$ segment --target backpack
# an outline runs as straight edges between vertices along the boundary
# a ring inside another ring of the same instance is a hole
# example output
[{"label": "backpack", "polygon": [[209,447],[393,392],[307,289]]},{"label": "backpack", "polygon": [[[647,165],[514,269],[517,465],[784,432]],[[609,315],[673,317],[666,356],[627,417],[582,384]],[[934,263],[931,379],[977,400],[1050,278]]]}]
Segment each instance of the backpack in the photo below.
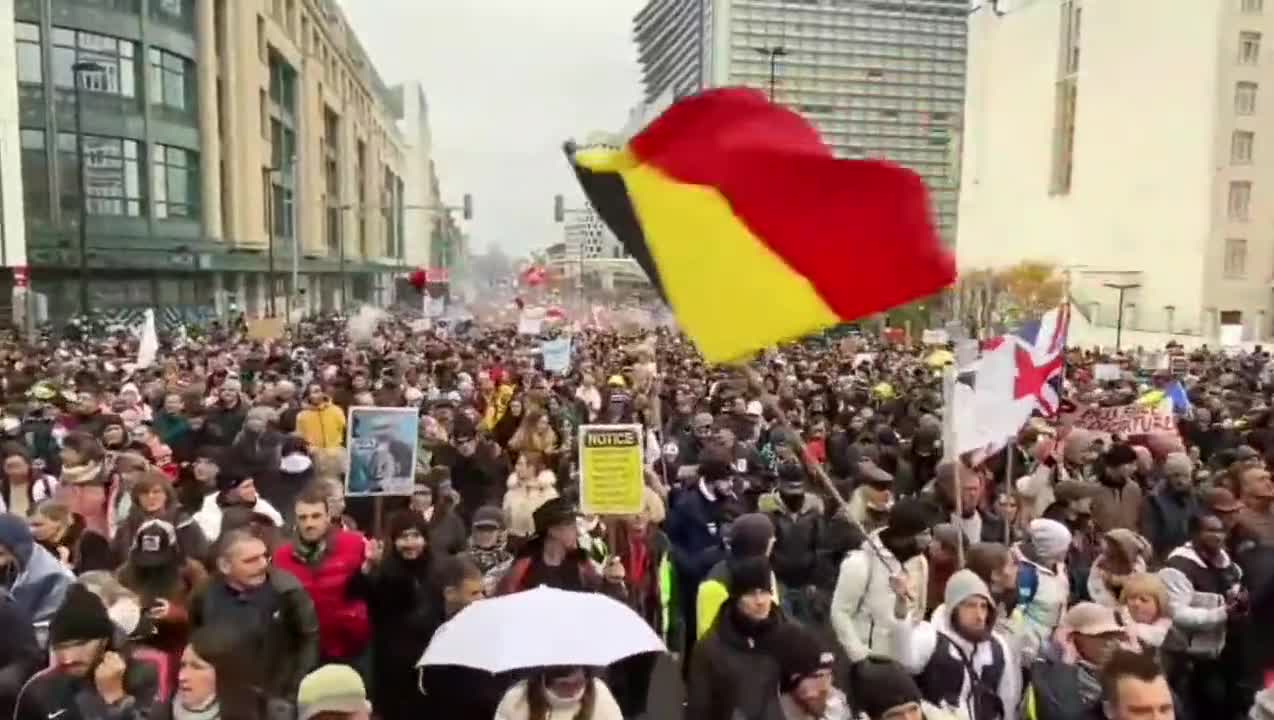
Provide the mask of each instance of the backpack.
[{"label": "backpack", "polygon": [[1017,577],[1017,607],[1024,607],[1032,603],[1036,596],[1039,588],[1039,579],[1038,568],[1027,562],[1021,562],[1019,566]]}]

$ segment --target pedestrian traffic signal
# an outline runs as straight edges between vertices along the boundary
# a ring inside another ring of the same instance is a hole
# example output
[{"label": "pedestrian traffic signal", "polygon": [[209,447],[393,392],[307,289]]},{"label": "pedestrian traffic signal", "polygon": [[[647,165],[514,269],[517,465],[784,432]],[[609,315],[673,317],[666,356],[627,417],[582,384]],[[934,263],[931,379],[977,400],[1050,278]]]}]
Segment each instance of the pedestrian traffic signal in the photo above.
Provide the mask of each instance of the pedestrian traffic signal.
[{"label": "pedestrian traffic signal", "polygon": [[560,223],[564,221],[565,210],[564,203],[564,196],[558,193],[554,198],[554,218],[555,222]]},{"label": "pedestrian traffic signal", "polygon": [[470,221],[473,217],[473,209],[472,194],[466,193],[463,197],[463,218]]}]

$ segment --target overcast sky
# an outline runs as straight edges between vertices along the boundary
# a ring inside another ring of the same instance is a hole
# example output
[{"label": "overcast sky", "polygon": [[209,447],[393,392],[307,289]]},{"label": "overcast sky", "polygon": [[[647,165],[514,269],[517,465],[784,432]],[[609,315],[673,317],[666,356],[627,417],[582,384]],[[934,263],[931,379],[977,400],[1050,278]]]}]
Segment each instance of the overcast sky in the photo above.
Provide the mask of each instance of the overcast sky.
[{"label": "overcast sky", "polygon": [[561,229],[552,219],[554,192],[567,194],[568,206],[582,204],[582,196],[561,152],[561,143],[570,137],[583,138],[594,130],[617,131],[625,123],[629,109],[640,100],[640,74],[631,37],[631,20],[643,0],[341,0],[346,13],[387,84],[419,80],[429,101],[434,153],[445,201],[458,204],[465,191],[474,194],[475,218],[469,226],[478,253],[494,242],[511,255],[522,255],[561,239]]}]

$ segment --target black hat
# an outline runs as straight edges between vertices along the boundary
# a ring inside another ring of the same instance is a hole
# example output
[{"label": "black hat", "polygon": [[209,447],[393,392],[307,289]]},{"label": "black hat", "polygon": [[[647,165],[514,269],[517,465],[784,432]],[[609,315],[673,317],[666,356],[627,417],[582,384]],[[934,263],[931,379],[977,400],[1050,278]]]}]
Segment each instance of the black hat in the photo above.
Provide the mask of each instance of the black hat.
[{"label": "black hat", "polygon": [[1121,443],[1113,445],[1106,451],[1104,459],[1106,467],[1115,467],[1137,462],[1137,455],[1131,446]]},{"label": "black hat", "polygon": [[150,519],[141,524],[135,535],[129,557],[130,562],[135,566],[141,568],[161,567],[172,564],[178,560],[178,552],[176,531],[171,523],[158,519]]},{"label": "black hat", "polygon": [[505,525],[505,518],[502,508],[493,505],[481,506],[476,510],[472,519],[472,527],[475,529],[483,528],[488,529],[504,529]]},{"label": "black hat", "polygon": [[779,487],[780,491],[784,493],[795,494],[804,493],[806,482],[806,473],[804,468],[798,463],[784,463],[779,466],[778,471]]},{"label": "black hat", "polygon": [[862,662],[855,664],[851,672],[851,696],[854,700],[855,710],[867,716],[871,720],[880,720],[890,710],[911,703],[922,702],[922,696],[912,676],[899,663],[883,658],[871,657]]},{"label": "black hat", "polygon": [[466,416],[461,415],[454,417],[451,436],[453,444],[463,442],[475,438],[477,434],[477,429],[473,422]]},{"label": "black hat", "polygon": [[796,623],[785,623],[780,625],[772,644],[771,651],[780,669],[780,691],[786,693],[795,688],[803,678],[812,676],[820,672],[832,670],[835,660],[834,654],[817,634]]},{"label": "black hat", "polygon": [[919,535],[930,528],[930,508],[921,500],[914,498],[905,498],[895,503],[889,513],[888,528],[891,536],[900,537]]},{"label": "black hat", "polygon": [[768,558],[755,556],[731,560],[727,566],[730,574],[728,584],[730,597],[736,598],[757,590],[773,592],[773,578]]},{"label": "black hat", "polygon": [[574,523],[578,514],[574,506],[566,498],[558,497],[547,501],[534,511],[533,518],[536,535],[543,535],[551,528],[570,523]]},{"label": "black hat", "polygon": [[115,625],[111,620],[101,599],[81,584],[75,583],[69,586],[62,603],[52,618],[49,628],[49,642],[51,646],[69,642],[80,642],[111,638],[115,632]]},{"label": "black hat", "polygon": [[749,513],[741,516],[731,523],[728,533],[728,545],[731,555],[738,557],[748,557],[763,556],[769,551],[771,542],[775,537],[775,529],[773,523],[768,515],[761,513]]}]

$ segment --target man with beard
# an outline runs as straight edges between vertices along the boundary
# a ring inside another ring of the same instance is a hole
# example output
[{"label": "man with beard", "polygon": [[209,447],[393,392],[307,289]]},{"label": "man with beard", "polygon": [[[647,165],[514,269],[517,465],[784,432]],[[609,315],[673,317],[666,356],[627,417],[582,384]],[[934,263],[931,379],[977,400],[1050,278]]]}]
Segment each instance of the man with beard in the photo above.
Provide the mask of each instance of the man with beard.
[{"label": "man with beard", "polygon": [[1009,720],[1015,716],[1022,689],[1017,659],[1005,639],[994,632],[996,604],[987,585],[971,570],[960,570],[949,579],[944,592],[944,606],[951,611],[946,617],[934,617],[932,622],[916,621],[914,616],[901,617],[893,635],[893,655],[901,665],[914,675],[924,698],[932,704],[957,709],[970,720]]},{"label": "man with beard", "polygon": [[1136,530],[1139,526],[1139,515],[1142,503],[1142,492],[1134,477],[1138,467],[1137,453],[1127,444],[1115,444],[1104,455],[1099,479],[1101,486],[1093,498],[1092,509],[1093,522],[1097,531],[1102,534],[1115,529],[1125,529]]},{"label": "man with beard", "polygon": [[679,596],[688,639],[702,634],[696,626],[697,589],[713,567],[725,557],[724,539],[725,527],[731,517],[731,504],[736,502],[734,479],[727,455],[719,447],[706,452],[697,467],[699,477],[697,485],[682,492],[676,499],[666,518],[665,530],[671,543],[670,552],[676,575],[676,587],[689,589]]},{"label": "man with beard", "polygon": [[841,563],[831,606],[832,625],[838,639],[851,661],[856,663],[872,654],[888,654],[892,648],[892,636],[898,606],[904,606],[907,612],[915,611],[924,616],[924,590],[927,586],[928,566],[923,553],[931,541],[928,506],[920,500],[909,498],[897,502],[890,511],[888,525],[870,535],[861,547],[848,553]]},{"label": "man with beard", "polygon": [[1186,453],[1174,452],[1165,457],[1162,470],[1163,479],[1145,500],[1141,513],[1141,533],[1151,544],[1156,558],[1164,558],[1173,550],[1189,540],[1188,522],[1190,517],[1199,511],[1199,503],[1194,491],[1192,463]]},{"label": "man with beard", "polygon": [[461,500],[459,511],[467,526],[471,522],[474,512],[484,505],[500,505],[510,469],[498,447],[479,437],[475,424],[467,417],[462,415],[454,417],[451,435],[451,452],[443,454],[442,462],[435,463],[448,465],[451,469],[452,486],[459,493]]},{"label": "man with beard", "polygon": [[784,623],[777,629],[773,650],[779,671],[778,691],[759,716],[747,720],[849,720],[851,714],[846,695],[833,685],[834,655],[819,636],[807,628],[794,623]]},{"label": "man with beard", "polygon": [[31,680],[20,694],[14,716],[20,720],[43,720],[47,718],[59,718],[63,720],[96,720],[100,718],[115,720],[139,720],[147,717],[158,691],[158,678],[153,667],[133,660],[101,600],[84,586],[77,584],[68,589],[65,600],[50,624],[51,667]]}]

